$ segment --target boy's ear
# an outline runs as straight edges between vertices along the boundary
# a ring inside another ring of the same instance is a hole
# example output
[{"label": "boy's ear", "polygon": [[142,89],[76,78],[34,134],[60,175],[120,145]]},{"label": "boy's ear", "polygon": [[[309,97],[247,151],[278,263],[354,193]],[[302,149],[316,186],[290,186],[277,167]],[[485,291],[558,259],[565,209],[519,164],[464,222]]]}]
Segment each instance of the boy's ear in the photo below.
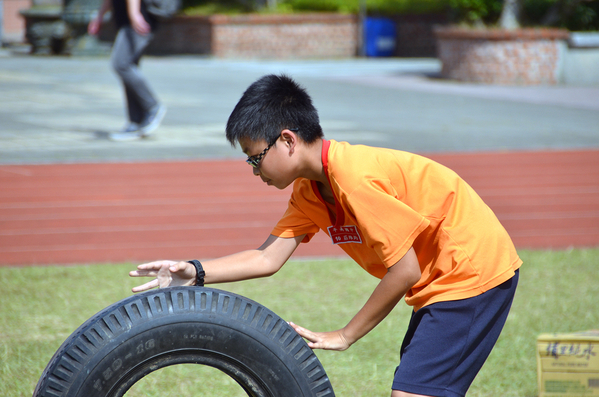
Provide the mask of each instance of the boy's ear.
[{"label": "boy's ear", "polygon": [[281,138],[289,149],[290,153],[293,153],[297,144],[298,144],[298,139],[299,139],[296,133],[288,129],[284,129],[281,133]]}]

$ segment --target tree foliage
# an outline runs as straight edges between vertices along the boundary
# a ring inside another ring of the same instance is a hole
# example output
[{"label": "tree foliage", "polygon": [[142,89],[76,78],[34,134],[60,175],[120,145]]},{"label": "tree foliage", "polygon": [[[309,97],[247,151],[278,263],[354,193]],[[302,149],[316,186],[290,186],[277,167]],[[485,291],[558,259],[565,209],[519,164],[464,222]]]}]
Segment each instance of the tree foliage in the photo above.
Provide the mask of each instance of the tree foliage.
[{"label": "tree foliage", "polygon": [[502,0],[449,0],[449,12],[452,20],[457,23],[464,23],[477,26],[482,25],[494,24],[499,17],[502,9]]}]

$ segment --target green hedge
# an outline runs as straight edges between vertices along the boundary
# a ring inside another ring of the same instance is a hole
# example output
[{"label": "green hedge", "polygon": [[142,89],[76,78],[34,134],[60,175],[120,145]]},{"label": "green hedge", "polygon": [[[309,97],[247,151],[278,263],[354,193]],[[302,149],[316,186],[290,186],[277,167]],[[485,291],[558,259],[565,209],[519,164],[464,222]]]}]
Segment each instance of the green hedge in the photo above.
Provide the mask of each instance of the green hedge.
[{"label": "green hedge", "polygon": [[[371,14],[387,15],[408,14],[420,14],[446,12],[448,5],[448,0],[366,0],[367,12]],[[361,3],[357,0],[280,0],[281,5],[288,7],[294,10],[321,10],[343,12],[358,13]]]},{"label": "green hedge", "polygon": [[[431,14],[445,14],[451,22],[461,24],[484,24],[490,26],[496,24],[499,19],[503,4],[503,0],[366,0],[367,14],[372,15]],[[599,30],[599,0],[521,0],[521,21],[524,26],[550,26],[566,28],[572,31]],[[278,0],[276,10],[269,10],[266,6],[266,0],[184,0],[185,14],[243,13],[248,12],[278,12],[282,13],[303,12],[327,12],[358,13],[360,9],[360,0]]]},{"label": "green hedge", "polygon": [[[183,4],[186,11],[193,10],[197,13],[208,14],[219,12],[223,13],[262,12],[281,12],[285,13],[298,12],[327,12],[358,13],[360,9],[360,0],[278,0],[276,10],[268,10],[265,6],[265,1],[233,0],[183,0]],[[447,12],[449,0],[366,0],[368,14],[382,15],[415,14],[422,14]]]}]

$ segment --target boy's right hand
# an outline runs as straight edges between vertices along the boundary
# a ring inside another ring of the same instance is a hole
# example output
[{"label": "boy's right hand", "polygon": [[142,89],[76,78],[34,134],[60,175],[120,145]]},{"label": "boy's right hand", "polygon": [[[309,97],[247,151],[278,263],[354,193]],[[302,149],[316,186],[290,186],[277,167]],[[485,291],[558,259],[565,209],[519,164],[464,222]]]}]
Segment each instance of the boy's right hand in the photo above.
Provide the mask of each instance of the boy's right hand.
[{"label": "boy's right hand", "polygon": [[155,279],[146,283],[133,288],[132,292],[142,292],[157,287],[162,288],[178,286],[190,286],[194,284],[196,276],[196,271],[194,266],[187,262],[163,261],[157,261],[144,264],[138,265],[136,270],[129,273],[130,277],[155,277]]},{"label": "boy's right hand", "polygon": [[137,12],[129,17],[131,24],[132,28],[139,34],[143,36],[147,35],[147,34],[151,33],[151,27],[147,21],[144,18],[141,12]]}]

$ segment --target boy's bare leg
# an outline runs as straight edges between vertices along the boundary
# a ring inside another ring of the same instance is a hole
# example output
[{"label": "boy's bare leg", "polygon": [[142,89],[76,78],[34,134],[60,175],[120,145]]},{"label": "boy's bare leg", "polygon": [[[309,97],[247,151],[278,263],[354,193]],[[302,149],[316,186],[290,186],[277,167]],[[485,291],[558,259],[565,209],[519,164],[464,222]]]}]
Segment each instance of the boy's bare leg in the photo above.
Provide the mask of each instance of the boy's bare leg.
[{"label": "boy's bare leg", "polygon": [[401,391],[397,390],[393,390],[391,396],[392,397],[429,397],[431,396],[427,396],[418,394],[414,394]]}]

